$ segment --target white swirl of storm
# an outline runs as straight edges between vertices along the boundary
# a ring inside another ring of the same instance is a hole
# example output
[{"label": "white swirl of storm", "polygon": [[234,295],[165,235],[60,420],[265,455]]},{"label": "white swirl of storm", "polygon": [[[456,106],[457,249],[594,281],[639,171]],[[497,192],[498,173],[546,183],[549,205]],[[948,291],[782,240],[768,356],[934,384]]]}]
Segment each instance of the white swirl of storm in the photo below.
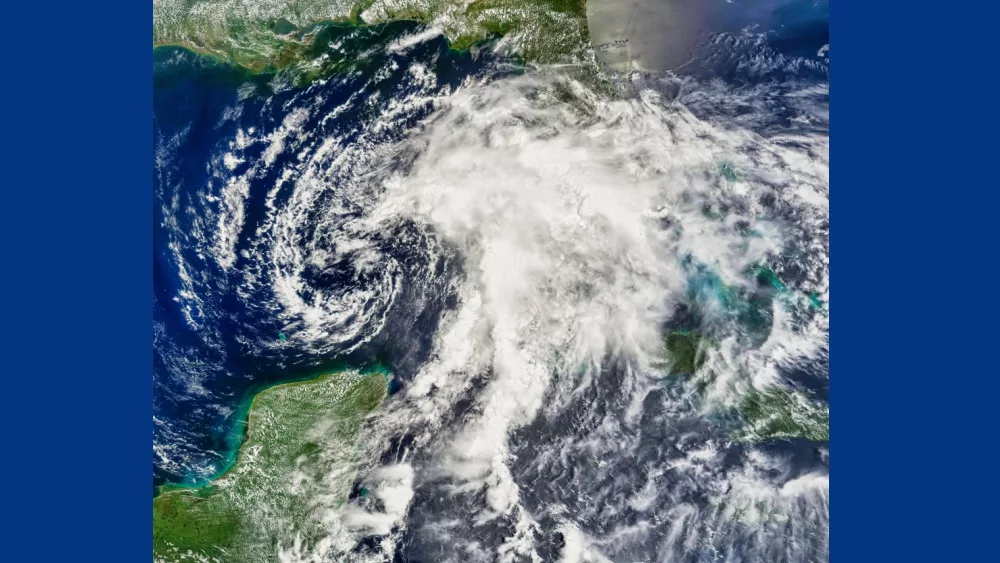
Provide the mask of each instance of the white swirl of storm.
[{"label": "white swirl of storm", "polygon": [[[556,439],[550,456],[540,456],[526,469],[533,471],[578,449],[609,456],[638,447],[637,430],[664,356],[662,329],[689,286],[683,260],[706,264],[727,286],[744,285],[746,268],[780,252],[789,241],[818,247],[808,260],[810,288],[828,303],[824,236],[816,226],[827,220],[828,180],[825,133],[765,138],[748,127],[748,115],[737,126],[698,118],[687,108],[740,95],[724,88],[698,90],[684,103],[664,99],[651,88],[630,99],[610,100],[574,80],[538,75],[467,84],[455,92],[435,90],[434,74],[414,64],[411,94],[390,105],[353,140],[317,133],[301,125],[315,110],[305,103],[269,136],[237,139],[221,164],[233,169],[250,142],[268,143],[262,160],[226,185],[213,254],[222,268],[233,268],[247,182],[273,163],[276,152],[296,154],[267,195],[267,212],[251,241],[239,291],[246,296],[268,286],[275,300],[263,304],[286,322],[291,338],[317,352],[351,350],[379,334],[403,284],[429,283],[395,258],[384,240],[402,225],[417,225],[417,262],[433,264],[441,253],[458,252],[465,267],[461,275],[446,274],[458,304],[444,314],[429,361],[370,420],[365,435],[369,472],[361,479],[381,503],[381,513],[329,505],[330,538],[315,549],[343,555],[363,536],[380,536],[387,552],[408,526],[456,545],[449,557],[466,560],[541,560],[535,544],[543,518],[559,522],[566,561],[603,560],[635,542],[649,541],[653,521],[665,530],[655,550],[660,561],[682,561],[692,544],[710,536],[713,551],[734,540],[766,556],[785,541],[803,542],[804,529],[826,529],[826,476],[774,478],[781,463],[755,451],[736,474],[722,469],[721,446],[708,436],[686,441],[681,457],[663,461],[669,466],[647,472],[634,497],[621,500],[649,519],[598,533],[564,507],[527,504],[513,462],[511,436],[535,420],[553,420],[593,394],[609,356],[627,362],[617,412],[580,418],[600,430]],[[764,346],[748,351],[730,338],[711,351],[706,364],[719,373],[707,395],[725,403],[737,372],[775,384],[775,364],[810,360],[825,349],[826,316],[801,321],[776,309],[774,325]],[[485,492],[462,501],[470,522],[407,522],[416,489],[432,485],[443,496]],[[478,526],[501,520],[511,523],[500,544],[490,549],[462,536],[454,526]],[[699,507],[666,482],[665,471],[678,472],[716,504]],[[439,109],[402,142],[386,133],[405,128],[404,117],[430,103]],[[796,214],[794,224],[767,219],[762,197],[775,195]],[[404,431],[414,436],[406,451],[386,465],[383,446]],[[742,171],[740,182],[720,180],[720,164]],[[673,397],[668,413],[692,414],[685,399]],[[721,220],[704,212],[722,203],[731,211]],[[740,222],[754,224],[759,236],[740,236]],[[289,560],[311,560],[321,555],[300,553]],[[325,284],[323,276],[346,276]],[[746,524],[750,512],[761,525]]]},{"label": "white swirl of storm", "polygon": [[[380,109],[364,126],[340,127],[336,119],[340,113],[354,111],[379,97],[371,92],[390,76],[383,71],[331,112],[321,114],[322,94],[296,97],[281,124],[272,131],[239,130],[228,151],[213,162],[222,190],[204,197],[214,203],[203,206],[217,223],[213,245],[204,252],[213,256],[221,268],[239,276],[238,294],[249,307],[263,307],[283,321],[288,338],[313,354],[335,354],[353,351],[378,335],[407,275],[412,275],[387,248],[385,233],[365,230],[359,220],[375,202],[381,177],[389,172],[384,167],[394,154],[394,144],[389,142],[412,116],[450,93],[449,87],[441,87],[421,63],[413,63],[405,73],[398,97]],[[267,175],[278,177],[263,196],[266,213],[250,234],[243,209],[251,197],[248,185],[261,185]],[[240,251],[245,258],[237,268],[237,247],[244,236],[247,247]],[[260,159],[251,159],[243,154],[250,146],[262,153]],[[434,241],[420,241],[426,246],[433,246]],[[314,88],[322,93],[322,82]]]},{"label": "white swirl of storm", "polygon": [[[389,402],[370,423],[375,436],[393,436],[404,427],[416,437],[400,462],[414,471],[410,484],[442,482],[450,495],[485,490],[481,506],[470,508],[479,524],[503,517],[515,522],[496,554],[504,560],[539,559],[531,539],[540,532],[511,470],[510,435],[538,417],[553,418],[595,385],[603,358],[628,358],[624,425],[639,419],[663,353],[661,328],[687,286],[680,260],[686,257],[711,266],[726,284],[739,285],[747,267],[782,249],[786,229],[777,225],[752,238],[740,237],[735,222],[754,220],[762,193],[776,189],[810,221],[826,218],[827,179],[824,154],[819,164],[802,154],[801,144],[774,143],[746,129],[725,127],[696,118],[683,104],[666,101],[649,89],[633,100],[607,101],[573,80],[534,77],[503,80],[460,90],[400,149],[420,154],[409,168],[388,178],[375,206],[358,222],[358,230],[374,232],[403,220],[425,225],[464,256],[466,272],[457,289],[461,300],[437,334],[433,356],[401,395]],[[826,526],[826,476],[812,476],[792,487],[756,478],[753,487],[720,472],[712,443],[705,443],[688,462],[675,462],[677,470],[711,479],[706,495],[725,485],[738,499],[752,498],[773,510],[786,509],[809,521],[788,532],[792,536],[803,526]],[[736,499],[724,509],[706,510],[682,502],[664,517],[674,526],[659,551],[667,561],[676,550],[732,520]],[[787,361],[816,354],[825,334],[802,333],[788,319],[784,326],[776,326],[765,349]],[[566,514],[566,549],[600,552],[637,536],[586,538]],[[732,371],[769,364],[767,359],[748,352],[734,358],[734,344],[724,342],[711,361]],[[716,171],[723,160],[761,181],[721,182]],[[736,201],[742,205],[722,221],[705,217],[705,205]],[[387,534],[384,518],[377,530],[356,512],[346,523],[360,534]],[[741,540],[767,554],[771,539],[760,530]],[[812,151],[825,152],[825,138],[802,137]],[[452,406],[471,395],[474,406],[456,417]],[[597,449],[614,449],[613,435]],[[639,527],[628,534],[649,535]],[[405,526],[397,506],[397,525]]]}]

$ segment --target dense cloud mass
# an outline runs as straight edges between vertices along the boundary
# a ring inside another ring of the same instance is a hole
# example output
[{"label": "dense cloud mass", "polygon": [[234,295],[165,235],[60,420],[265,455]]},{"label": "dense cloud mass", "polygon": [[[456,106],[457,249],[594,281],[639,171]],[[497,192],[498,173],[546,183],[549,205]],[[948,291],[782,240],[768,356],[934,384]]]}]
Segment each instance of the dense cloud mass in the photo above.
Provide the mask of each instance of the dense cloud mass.
[{"label": "dense cloud mass", "polygon": [[[554,68],[512,77],[500,65],[484,75],[455,78],[427,43],[442,40],[421,30],[415,40],[389,40],[373,72],[357,78],[354,93],[333,99],[325,82],[292,94],[277,85],[262,106],[249,107],[257,94],[245,90],[223,115],[206,182],[193,193],[180,193],[176,150],[188,140],[184,130],[158,139],[158,201],[178,287],[169,297],[182,323],[212,351],[204,354],[160,326],[155,330],[163,410],[211,396],[199,416],[223,425],[233,390],[212,384],[242,354],[277,370],[330,357],[385,359],[394,374],[393,393],[365,422],[358,445],[359,464],[351,503],[319,495],[309,505],[325,535],[321,541],[294,533],[277,542],[281,561],[827,561],[829,462],[819,403],[828,381],[828,90],[825,61],[773,54],[749,32],[726,44],[754,64],[719,57],[719,75],[768,76],[767,87],[699,75],[621,73],[606,79]],[[188,429],[158,414],[155,452],[164,473],[210,476],[219,461],[199,456]],[[675,374],[683,349],[668,344],[671,333],[693,339],[690,366]],[[271,324],[234,329],[233,303]],[[246,127],[244,111],[272,116],[269,124]]]}]

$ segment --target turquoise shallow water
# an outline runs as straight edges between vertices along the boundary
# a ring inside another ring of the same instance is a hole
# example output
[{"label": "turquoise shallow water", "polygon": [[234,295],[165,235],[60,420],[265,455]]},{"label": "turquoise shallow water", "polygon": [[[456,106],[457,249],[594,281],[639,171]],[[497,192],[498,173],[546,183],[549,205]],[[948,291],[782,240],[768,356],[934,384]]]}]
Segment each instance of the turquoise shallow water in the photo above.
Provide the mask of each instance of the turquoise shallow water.
[{"label": "turquoise shallow water", "polygon": [[[303,128],[348,138],[411,89],[409,67],[417,62],[437,77],[437,89],[453,88],[468,76],[485,73],[493,61],[449,49],[443,36],[420,43],[403,52],[387,53],[389,43],[422,29],[418,24],[407,22],[364,28],[329,25],[325,38],[341,47],[333,54],[350,61],[350,67],[326,81],[305,85],[283,85],[280,74],[253,74],[180,48],[164,47],[154,49],[154,250],[154,486],[167,482],[202,483],[232,464],[251,394],[262,386],[301,378],[348,363],[360,365],[387,354],[386,347],[357,350],[348,358],[329,351],[319,355],[307,349],[276,315],[271,288],[255,286],[248,294],[237,295],[234,289],[242,280],[206,254],[213,241],[202,232],[206,221],[222,212],[218,163],[238,135],[279,129],[290,107],[315,98],[321,106],[314,116],[338,112],[337,118],[301,124]],[[283,166],[296,156],[279,153],[271,169],[248,186],[244,227],[237,237],[237,252],[254,245],[253,227],[264,218],[267,196]],[[233,173],[238,174],[263,155],[264,145],[250,147]],[[316,279],[317,288],[329,291],[347,279]],[[414,121],[427,114],[430,107],[414,107],[410,119]],[[280,192],[275,200],[279,205],[288,194]]]},{"label": "turquoise shallow water", "polygon": [[[203,484],[233,464],[253,395],[269,386],[342,368],[384,363],[393,373],[392,392],[435,358],[432,352],[443,312],[456,310],[470,271],[460,252],[403,220],[369,229],[356,227],[367,218],[366,199],[394,173],[407,178],[429,134],[400,150],[381,150],[412,130],[426,132],[422,119],[447,113],[432,98],[457,88],[465,79],[508,72],[484,54],[454,52],[440,36],[402,48],[394,42],[423,28],[403,23],[372,28],[330,27],[327,46],[351,67],[312,84],[294,84],[273,73],[253,75],[178,48],[155,50],[154,259],[154,483]],[[614,560],[662,560],[671,542],[687,534],[696,540],[674,560],[701,563],[728,549],[767,561],[825,561],[825,476],[828,469],[827,444],[798,439],[771,441],[760,446],[726,441],[737,422],[730,411],[704,415],[682,378],[656,380],[647,394],[636,400],[637,374],[628,357],[612,357],[574,372],[594,376],[571,403],[510,432],[507,464],[522,509],[539,523],[520,539],[545,560],[556,560],[574,538],[571,523]],[[825,136],[825,120],[802,121],[789,99],[823,107],[828,101],[825,62],[819,57],[793,61],[773,48],[788,32],[724,39],[716,57],[682,77],[628,76],[632,88],[655,92],[664,105],[681,104],[715,136],[738,130],[754,135]],[[824,305],[805,283],[823,266],[792,254],[723,279],[711,261],[684,264],[678,307],[663,330],[676,331],[692,342],[736,335],[744,351],[759,346],[772,332],[775,311],[788,299]],[[483,521],[484,490],[444,479],[398,485],[414,496],[391,554],[375,535],[359,541],[354,554],[408,561],[445,561],[460,546],[499,550],[519,528],[517,511]],[[420,476],[434,475],[444,464],[419,436],[430,425],[392,409],[373,440],[378,469],[407,464]],[[806,496],[785,507],[779,495],[764,500],[793,515],[793,522],[770,521],[764,530],[721,513],[719,497],[752,477],[752,494],[802,477],[822,482]],[[442,444],[465,431],[480,413],[479,403],[495,375],[489,366],[481,373],[452,373],[440,381],[444,393],[451,377],[470,380],[434,423]],[[771,182],[774,175],[755,175],[754,158],[724,154],[698,168],[724,191],[743,181]],[[821,239],[826,225],[773,195],[760,200],[761,218]],[[825,402],[829,368],[822,358],[781,370],[780,376]],[[505,110],[495,129],[544,128],[548,123]],[[695,218],[716,223],[745,211],[715,200]],[[376,478],[356,483],[355,497],[378,498],[382,483]],[[734,225],[734,248],[764,234]],[[717,327],[705,322],[708,307],[722,309]],[[336,321],[310,324],[310,314],[321,310]],[[493,156],[492,147],[468,136],[464,140]],[[376,162],[353,176],[350,162]],[[462,133],[469,121],[441,119]],[[489,163],[468,154],[464,157],[489,170]],[[360,236],[371,254],[354,250]],[[563,398],[547,394],[542,400],[548,406]],[[445,532],[435,525],[445,520],[454,526]],[[633,530],[625,541],[616,533],[621,529]],[[815,33],[795,49],[819,40]],[[677,113],[663,112],[670,127]],[[758,460],[779,459],[774,467]]]}]

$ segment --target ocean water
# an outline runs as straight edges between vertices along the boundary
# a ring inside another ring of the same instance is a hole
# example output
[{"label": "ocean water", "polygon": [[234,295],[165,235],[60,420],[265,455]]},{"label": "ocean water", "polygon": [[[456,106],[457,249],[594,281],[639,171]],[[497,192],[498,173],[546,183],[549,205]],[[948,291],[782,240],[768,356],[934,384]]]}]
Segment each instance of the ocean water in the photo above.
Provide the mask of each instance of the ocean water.
[{"label": "ocean water", "polygon": [[[294,125],[318,137],[336,136],[346,146],[364,136],[362,129],[393,111],[389,128],[374,135],[381,143],[396,138],[432,111],[434,98],[453,89],[467,79],[503,71],[489,57],[451,51],[440,35],[406,48],[392,44],[423,29],[410,22],[366,28],[329,26],[332,52],[351,62],[344,69],[326,80],[303,87],[277,73],[252,74],[181,48],[165,47],[154,50],[154,289],[154,486],[167,482],[200,483],[228,465],[240,437],[233,434],[239,409],[261,385],[304,378],[347,364],[368,364],[391,351],[392,342],[369,343],[359,348],[363,335],[350,335],[332,345],[316,349],[297,340],[295,326],[279,314],[275,289],[247,278],[248,254],[259,241],[253,232],[272,208],[286,205],[292,190],[282,184],[282,173],[295,165],[297,154],[283,150],[282,126],[289,118],[288,107],[310,101],[311,114]],[[306,270],[306,299],[325,289],[367,284],[363,272]],[[433,311],[413,323],[430,338],[436,325]],[[413,340],[414,363],[422,356],[419,335]],[[424,69],[435,81],[430,85],[414,69]],[[400,245],[400,260],[405,270],[406,249]],[[269,164],[255,169],[253,163],[264,159]],[[401,102],[411,104],[403,109],[392,106]]]},{"label": "ocean water", "polygon": [[[703,74],[719,71],[707,60],[724,53],[732,56],[733,43],[740,35],[753,34],[758,42],[785,56],[810,58],[829,43],[829,0],[589,0],[587,4],[589,28],[598,59],[604,64],[619,70],[638,69],[648,72],[672,71],[688,73],[699,71]],[[752,59],[743,57],[742,62],[752,64]]]},{"label": "ocean water", "polygon": [[[828,403],[829,51],[825,3],[752,4],[778,25],[708,29],[697,37],[698,61],[672,73],[609,73],[604,84],[565,69],[523,69],[484,50],[451,52],[444,38],[413,22],[363,28],[329,26],[328,56],[341,62],[337,73],[304,86],[279,73],[252,75],[182,49],[162,48],[154,51],[154,483],[204,483],[232,463],[249,397],[262,387],[349,366],[383,363],[393,372],[392,395],[367,423],[357,490],[369,491],[364,508],[338,514],[348,529],[328,545],[285,547],[284,560],[428,561],[827,561],[830,444],[801,438],[739,440],[739,405],[752,390],[781,389]],[[668,376],[664,336],[677,329],[708,341],[704,363],[688,378]]]}]

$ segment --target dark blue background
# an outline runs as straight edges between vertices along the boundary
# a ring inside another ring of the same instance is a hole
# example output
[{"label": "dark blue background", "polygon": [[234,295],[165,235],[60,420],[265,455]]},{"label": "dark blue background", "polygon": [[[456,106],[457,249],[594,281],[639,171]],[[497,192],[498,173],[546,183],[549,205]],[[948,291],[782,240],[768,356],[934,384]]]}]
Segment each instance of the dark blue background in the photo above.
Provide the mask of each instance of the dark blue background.
[{"label": "dark blue background", "polygon": [[[995,358],[997,305],[993,287],[997,232],[995,4],[841,2],[832,8],[832,261],[834,306],[832,375],[834,473],[831,552],[835,561],[992,561],[996,495],[994,463],[998,370]],[[3,333],[2,482],[6,524],[2,559],[10,561],[145,561],[150,557],[149,455],[151,435],[151,198],[149,164],[152,148],[151,7],[142,1],[109,5],[61,1],[7,5],[4,34],[2,187]]]}]

